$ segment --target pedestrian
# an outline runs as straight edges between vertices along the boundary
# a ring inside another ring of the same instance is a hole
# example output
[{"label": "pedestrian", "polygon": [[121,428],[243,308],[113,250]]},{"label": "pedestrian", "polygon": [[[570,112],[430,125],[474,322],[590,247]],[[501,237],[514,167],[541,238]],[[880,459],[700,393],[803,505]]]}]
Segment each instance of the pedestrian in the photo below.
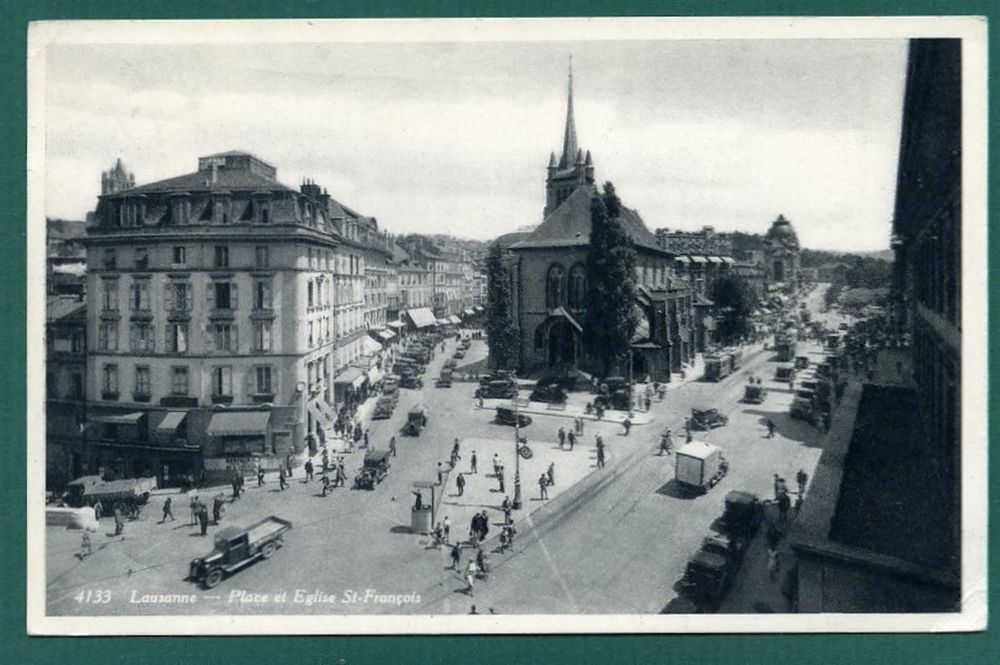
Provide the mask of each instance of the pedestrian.
[{"label": "pedestrian", "polygon": [[578,420],[579,424],[579,436],[583,436],[584,434],[585,422],[583,418],[579,416]]},{"label": "pedestrian", "polygon": [[687,436],[687,442],[691,442],[692,422],[690,417],[685,417],[684,424],[684,428],[686,432]]},{"label": "pedestrian", "polygon": [[443,466],[441,462],[437,462],[437,485],[442,485],[443,481]]},{"label": "pedestrian", "polygon": [[808,474],[803,470],[805,469],[800,469],[796,475],[796,479],[798,487],[798,492],[800,496],[804,495],[805,490],[808,480]]},{"label": "pedestrian", "polygon": [[554,462],[549,464],[547,471],[547,484],[550,486],[554,486]]},{"label": "pedestrian", "polygon": [[337,475],[337,480],[338,486],[344,486],[346,480],[346,476],[345,463],[343,457],[341,457],[338,464]]},{"label": "pedestrian", "polygon": [[450,520],[448,516],[445,516],[443,524],[443,533],[444,541],[447,545],[450,539]]},{"label": "pedestrian", "polygon": [[477,571],[475,562],[471,557],[467,565],[466,573],[467,593],[471,596],[473,593],[474,579]]},{"label": "pedestrian", "polygon": [[396,437],[392,436],[389,442],[389,451],[390,455],[394,457],[397,456]]},{"label": "pedestrian", "polygon": [[493,457],[492,462],[494,472],[494,476],[498,476],[500,472],[500,460],[499,455],[495,453]]},{"label": "pedestrian", "polygon": [[166,522],[169,516],[170,521],[176,521],[172,513],[172,498],[168,496],[165,500],[163,505],[162,512],[162,516],[161,523]]},{"label": "pedestrian", "polygon": [[257,477],[258,487],[263,486],[265,473],[263,467],[264,466],[258,466],[257,473]]},{"label": "pedestrian", "polygon": [[787,521],[788,513],[790,506],[790,499],[786,491],[778,498],[778,504],[780,519],[783,522]]},{"label": "pedestrian", "polygon": [[458,438],[455,437],[451,454],[453,458],[460,459],[460,443]]},{"label": "pedestrian", "polygon": [[[329,466],[329,455],[328,450],[324,447],[322,454],[322,473],[325,474],[328,472]],[[394,436],[390,442],[390,451],[394,451],[395,438]]]},{"label": "pedestrian", "polygon": [[510,499],[509,497],[505,497],[501,505],[504,515],[504,521],[505,525],[510,524],[512,520],[511,517],[512,508]]},{"label": "pedestrian", "polygon": [[279,482],[280,490],[285,490],[287,486],[285,466],[279,466]]},{"label": "pedestrian", "polygon": [[287,478],[293,478],[293,465],[292,456],[288,455],[286,458]]},{"label": "pedestrian", "polygon": [[232,496],[233,500],[239,499],[240,483],[238,474],[234,474],[231,481],[231,484],[233,492]]},{"label": "pedestrian", "polygon": [[540,489],[540,500],[544,500],[548,499],[547,488],[547,479],[544,473],[539,476],[538,484]]},{"label": "pedestrian", "polygon": [[570,431],[567,436],[567,440],[569,445],[569,450],[572,451],[575,444],[576,436],[574,432]]},{"label": "pedestrian", "polygon": [[458,492],[458,496],[463,496],[465,484],[466,482],[462,473],[459,473],[456,479],[456,485]]},{"label": "pedestrian", "polygon": [[304,466],[306,477],[306,482],[312,481],[314,478],[314,467],[311,460],[307,459]]},{"label": "pedestrian", "polygon": [[469,540],[473,542],[477,541],[481,530],[480,525],[480,513],[475,513],[470,520]]},{"label": "pedestrian", "polygon": [[514,538],[516,534],[516,530],[513,524],[505,526],[505,530],[507,535],[507,542],[509,547],[512,547],[513,545]]},{"label": "pedestrian", "polygon": [[363,447],[368,450],[369,444],[369,439],[370,435],[369,428],[365,428],[363,436]]},{"label": "pedestrian", "polygon": [[774,437],[775,430],[775,426],[774,422],[769,418],[766,423],[768,433],[766,438],[770,439]]},{"label": "pedestrian", "polygon": [[461,553],[459,544],[457,542],[451,547],[450,556],[451,560],[451,564],[450,568],[457,571],[459,568]]},{"label": "pedestrian", "polygon": [[489,519],[487,514],[484,509],[480,514],[480,535],[479,539],[481,543],[486,537],[489,531]]},{"label": "pedestrian", "polygon": [[605,468],[605,455],[603,445],[597,449],[597,465],[596,463],[597,468]]},{"label": "pedestrian", "polygon": [[434,539],[435,547],[439,548],[444,541],[443,536],[443,528],[440,522],[435,525],[434,532]]},{"label": "pedestrian", "polygon": [[217,526],[220,522],[224,503],[224,500],[221,493],[214,498],[213,503],[213,524]]},{"label": "pedestrian", "polygon": [[558,437],[560,448],[561,449],[563,448],[566,440],[566,432],[564,428],[560,427],[558,431]]},{"label": "pedestrian", "polygon": [[498,491],[501,493],[505,493],[505,487],[504,470],[503,466],[499,466],[499,471],[497,477],[499,485]]},{"label": "pedestrian", "polygon": [[119,506],[115,506],[114,510],[115,536],[121,535],[124,529],[124,520],[121,508]]},{"label": "pedestrian", "polygon": [[82,536],[80,550],[78,557],[81,560],[92,554],[92,543],[90,534],[88,530],[84,529]]},{"label": "pedestrian", "polygon": [[330,480],[328,474],[324,473],[321,478],[322,486],[322,496],[326,498],[330,485]]},{"label": "pedestrian", "polygon": [[470,461],[470,474],[478,474],[477,461],[477,457],[476,452],[474,449],[471,454]]},{"label": "pedestrian", "polygon": [[207,509],[205,505],[199,503],[198,518],[200,523],[201,535],[204,536],[207,534],[209,519]]},{"label": "pedestrian", "polygon": [[94,503],[94,513],[96,519],[100,519],[103,514],[103,503],[99,500]]},{"label": "pedestrian", "polygon": [[189,504],[191,516],[191,525],[196,525],[198,520],[198,511],[199,499],[198,495],[194,495],[191,499]]}]

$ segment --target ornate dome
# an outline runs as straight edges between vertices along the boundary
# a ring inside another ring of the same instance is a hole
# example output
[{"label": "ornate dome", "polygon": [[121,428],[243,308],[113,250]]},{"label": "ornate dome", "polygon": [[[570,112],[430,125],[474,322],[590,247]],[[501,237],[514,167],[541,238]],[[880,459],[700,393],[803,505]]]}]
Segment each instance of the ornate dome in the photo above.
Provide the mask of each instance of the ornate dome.
[{"label": "ornate dome", "polygon": [[765,237],[765,243],[776,245],[779,244],[791,247],[798,248],[799,246],[797,235],[790,221],[789,221],[780,214],[773,222]]}]

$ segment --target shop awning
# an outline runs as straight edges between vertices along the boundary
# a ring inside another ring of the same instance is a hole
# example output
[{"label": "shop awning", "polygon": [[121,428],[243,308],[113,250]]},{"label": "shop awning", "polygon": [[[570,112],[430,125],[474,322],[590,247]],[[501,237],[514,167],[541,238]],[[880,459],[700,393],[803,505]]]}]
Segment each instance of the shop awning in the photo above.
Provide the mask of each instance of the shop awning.
[{"label": "shop awning", "polygon": [[702,256],[691,256],[691,260],[696,263],[707,263],[707,261],[706,257]]},{"label": "shop awning", "polygon": [[376,332],[377,337],[384,342],[388,342],[392,340],[396,336],[395,333],[389,330],[381,330]]},{"label": "shop awning", "polygon": [[377,366],[372,366],[368,371],[368,379],[371,384],[375,384],[383,378],[383,373],[381,369]]},{"label": "shop awning", "polygon": [[414,308],[416,309],[411,309],[406,312],[416,328],[420,329],[434,325],[436,321],[434,315],[429,308]]},{"label": "shop awning", "polygon": [[370,337],[364,337],[362,341],[362,348],[363,354],[368,355],[376,353],[382,350],[381,344]]},{"label": "shop awning", "polygon": [[724,257],[720,257],[723,262],[727,264],[735,264],[735,260],[731,257],[727,256],[722,256]]},{"label": "shop awning", "polygon": [[355,389],[359,388],[364,382],[366,378],[362,369],[353,366],[348,368],[335,378],[335,383],[350,385]]},{"label": "shop awning", "polygon": [[397,330],[405,328],[405,324],[400,321],[391,321],[386,324],[390,327]]},{"label": "shop awning", "polygon": [[473,308],[475,312],[476,313],[480,313],[484,311],[484,307],[477,305]]},{"label": "shop awning", "polygon": [[160,423],[156,429],[160,432],[173,432],[178,428],[187,416],[187,411],[172,411],[167,413],[164,419]]},{"label": "shop awning", "polygon": [[449,315],[448,320],[451,324],[456,325],[460,325],[461,321],[458,316],[454,315]]},{"label": "shop awning", "polygon": [[438,318],[436,321],[437,325],[445,326],[450,325],[451,325],[451,322],[446,318]]},{"label": "shop awning", "polygon": [[271,411],[245,411],[243,412],[221,412],[213,414],[207,430],[208,436],[263,436],[266,432],[271,415]]},{"label": "shop awning", "polygon": [[463,315],[468,316],[476,315],[474,309],[470,307],[465,309],[464,308]]},{"label": "shop awning", "polygon": [[101,416],[93,419],[94,422],[110,424],[137,425],[141,419],[145,414],[142,412],[133,412],[133,413],[109,415]]},{"label": "shop awning", "polygon": [[682,263],[690,263],[691,259],[687,256],[676,256],[675,260]]},{"label": "shop awning", "polygon": [[723,263],[723,261],[721,257],[715,256],[708,256],[707,258],[709,262],[717,264],[719,264]]}]

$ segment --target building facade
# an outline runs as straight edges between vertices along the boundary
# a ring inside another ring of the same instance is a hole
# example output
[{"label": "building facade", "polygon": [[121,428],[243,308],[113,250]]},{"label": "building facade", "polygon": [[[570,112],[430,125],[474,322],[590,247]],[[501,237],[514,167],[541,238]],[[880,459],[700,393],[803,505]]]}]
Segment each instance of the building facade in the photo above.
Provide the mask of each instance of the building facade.
[{"label": "building facade", "polygon": [[773,290],[795,291],[799,285],[800,247],[797,235],[790,221],[780,215],[773,221],[764,238],[764,265],[769,286]]},{"label": "building facade", "polygon": [[352,335],[364,325],[364,267],[360,251],[347,250],[329,212],[332,199],[314,183],[304,183],[299,192],[277,182],[275,167],[250,154],[234,151],[200,158],[195,173],[101,195],[87,239],[88,287],[94,298],[87,314],[89,439],[96,467],[117,476],[156,475],[164,485],[200,476],[223,476],[261,464],[273,467],[318,443],[328,432],[334,417],[333,376],[346,357]]},{"label": "building facade", "polygon": [[68,481],[90,472],[86,431],[87,411],[86,391],[87,363],[87,304],[81,296],[48,296],[46,306],[46,486],[53,490],[61,489]]}]

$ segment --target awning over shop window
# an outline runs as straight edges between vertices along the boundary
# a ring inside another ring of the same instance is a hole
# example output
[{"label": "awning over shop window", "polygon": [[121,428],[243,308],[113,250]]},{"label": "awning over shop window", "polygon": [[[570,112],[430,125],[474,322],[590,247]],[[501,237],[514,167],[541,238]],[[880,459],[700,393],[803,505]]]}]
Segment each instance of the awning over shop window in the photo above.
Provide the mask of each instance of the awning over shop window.
[{"label": "awning over shop window", "polygon": [[721,257],[715,256],[708,256],[707,258],[709,262],[719,264],[723,263],[723,261]]},{"label": "awning over shop window", "polygon": [[356,389],[360,387],[364,382],[366,378],[362,369],[353,366],[348,368],[335,378],[335,383],[349,385]]},{"label": "awning over shop window", "polygon": [[470,307],[471,308],[467,308],[463,311],[463,315],[467,316],[471,316],[475,314],[475,310],[474,309]]},{"label": "awning over shop window", "polygon": [[383,378],[383,371],[376,366],[372,366],[368,371],[368,379],[371,384],[375,384]]},{"label": "awning over shop window", "polygon": [[137,425],[145,414],[142,412],[133,412],[133,413],[109,415],[97,417],[92,420],[95,422],[109,424],[132,425]]},{"label": "awning over shop window", "polygon": [[187,416],[187,411],[172,411],[167,413],[164,419],[160,423],[156,429],[160,432],[173,432],[178,428]]},{"label": "awning over shop window", "polygon": [[461,320],[455,315],[449,315],[448,320],[451,324],[455,325],[459,325],[461,324]]},{"label": "awning over shop window", "polygon": [[450,325],[451,325],[451,322],[446,318],[438,318],[436,321],[437,325],[445,326]]},{"label": "awning over shop window", "polygon": [[388,342],[392,340],[396,336],[394,332],[387,330],[381,330],[376,332],[377,337],[384,342]]},{"label": "awning over shop window", "polygon": [[685,256],[676,256],[675,260],[682,263],[690,263],[691,259],[689,257]]},{"label": "awning over shop window", "polygon": [[707,261],[706,257],[702,256],[690,256],[691,260],[696,263],[707,263]]},{"label": "awning over shop window", "polygon": [[414,308],[416,309],[411,309],[406,312],[416,328],[420,329],[434,325],[436,321],[434,315],[429,308]]},{"label": "awning over shop window", "polygon": [[386,324],[390,327],[397,330],[405,328],[405,324],[400,321],[391,321]]},{"label": "awning over shop window", "polygon": [[484,311],[484,307],[478,305],[473,308],[476,313],[480,313]]},{"label": "awning over shop window", "polygon": [[382,350],[381,344],[370,337],[364,337],[362,341],[362,350],[363,354],[368,355],[376,353]]},{"label": "awning over shop window", "polygon": [[723,262],[727,264],[734,264],[735,260],[731,257],[727,256],[722,256],[724,257],[720,257]]},{"label": "awning over shop window", "polygon": [[271,411],[247,411],[245,412],[221,412],[213,414],[207,430],[208,436],[263,436],[266,432],[271,415]]}]

